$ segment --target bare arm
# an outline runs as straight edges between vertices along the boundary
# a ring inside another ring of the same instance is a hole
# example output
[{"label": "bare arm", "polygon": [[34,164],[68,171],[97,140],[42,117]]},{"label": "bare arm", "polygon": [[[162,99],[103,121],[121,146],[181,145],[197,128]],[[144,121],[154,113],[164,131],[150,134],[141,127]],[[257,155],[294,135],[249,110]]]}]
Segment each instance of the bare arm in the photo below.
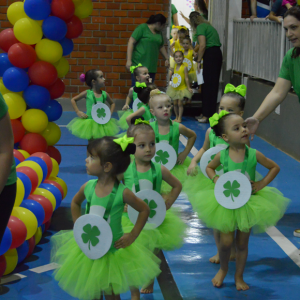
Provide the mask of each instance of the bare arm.
[{"label": "bare arm", "polygon": [[126,110],[129,109],[129,105],[133,98],[133,88],[132,86],[129,90],[129,92],[126,98],[126,100],[125,104],[122,109],[122,110]]},{"label": "bare arm", "polygon": [[190,19],[188,18],[180,11],[180,14],[183,19],[189,24],[190,24]]},{"label": "bare arm", "polygon": [[204,55],[206,47],[206,37],[202,35],[198,36],[198,39],[199,47],[197,60],[198,64],[198,72],[200,71],[201,67],[201,61]]},{"label": "bare arm", "polygon": [[253,19],[256,18],[257,18],[257,1],[255,0],[251,0],[251,14],[250,19],[253,23]]},{"label": "bare arm", "polygon": [[190,87],[190,84],[188,76],[188,69],[186,66],[184,69],[185,78],[185,82],[189,91],[192,93],[193,93],[193,91]]},{"label": "bare arm", "polygon": [[84,91],[82,92],[78,95],[74,97],[71,99],[71,103],[73,107],[74,110],[78,116],[79,117],[84,119],[88,117],[86,114],[78,109],[76,102],[80,100],[85,99],[87,95],[87,91]]},{"label": "bare arm", "polygon": [[110,108],[111,114],[112,114],[115,108],[115,104],[108,93],[105,94],[107,94],[107,98],[106,101],[110,104]]},{"label": "bare arm", "polygon": [[133,117],[137,117],[141,116],[145,113],[145,109],[146,108],[142,107],[140,108],[135,112],[131,114],[126,118],[126,121],[130,127],[131,124],[131,120]]},{"label": "bare arm", "polygon": [[7,182],[8,177],[9,177],[14,158],[13,154],[14,144],[14,140],[10,119],[8,112],[0,119],[0,126],[1,130],[0,135],[0,164],[1,168],[0,177],[0,194],[1,194]]},{"label": "bare arm", "polygon": [[269,15],[269,20],[274,21],[280,24],[281,24],[281,18],[279,18],[279,17],[275,15],[275,13],[271,11]]},{"label": "bare arm", "polygon": [[132,37],[130,37],[128,42],[127,49],[127,56],[126,69],[127,67],[128,71],[130,71],[130,67],[132,64],[132,55],[134,47],[135,43],[136,45],[136,40]]},{"label": "bare arm", "polygon": [[71,205],[71,211],[73,222],[75,223],[77,219],[81,216],[81,205],[82,203],[85,199],[84,190],[87,183],[85,183],[85,184],[81,186],[80,190],[76,193],[72,200]]},{"label": "bare arm", "polygon": [[174,72],[174,69],[170,68],[169,71],[169,78],[171,79]]},{"label": "bare arm", "polygon": [[166,204],[166,208],[169,209],[171,207],[178,197],[182,189],[182,185],[180,181],[174,176],[171,173],[168,169],[163,166],[161,166],[162,175],[162,179],[172,187],[172,189],[170,193],[166,196],[165,195]]},{"label": "bare arm", "polygon": [[[215,170],[217,167],[221,165],[220,158],[220,153],[221,152],[217,153],[213,160],[208,164],[206,168],[206,172],[209,178],[211,179],[216,175]],[[215,184],[218,179],[218,177],[216,177],[214,178],[214,182]]]},{"label": "bare arm", "polygon": [[192,130],[188,128],[181,124],[179,126],[179,133],[187,137],[188,139],[187,144],[183,152],[179,153],[177,161],[180,164],[182,164],[187,156],[190,152],[195,142],[197,137],[196,133]]},{"label": "bare arm", "polygon": [[165,66],[169,66],[169,56],[167,52],[165,47],[164,46],[160,48],[160,52],[163,56],[165,60]]},{"label": "bare arm", "polygon": [[178,14],[177,13],[173,15],[173,22],[175,26],[179,26],[178,18]]}]

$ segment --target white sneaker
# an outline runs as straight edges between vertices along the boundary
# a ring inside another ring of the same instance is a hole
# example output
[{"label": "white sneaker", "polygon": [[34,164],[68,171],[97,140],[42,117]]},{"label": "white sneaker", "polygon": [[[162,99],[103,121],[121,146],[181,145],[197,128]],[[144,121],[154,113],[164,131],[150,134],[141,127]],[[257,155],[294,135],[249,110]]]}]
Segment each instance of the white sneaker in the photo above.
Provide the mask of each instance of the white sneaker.
[{"label": "white sneaker", "polygon": [[294,232],[294,236],[297,237],[299,237],[300,239],[300,229],[296,229]]}]

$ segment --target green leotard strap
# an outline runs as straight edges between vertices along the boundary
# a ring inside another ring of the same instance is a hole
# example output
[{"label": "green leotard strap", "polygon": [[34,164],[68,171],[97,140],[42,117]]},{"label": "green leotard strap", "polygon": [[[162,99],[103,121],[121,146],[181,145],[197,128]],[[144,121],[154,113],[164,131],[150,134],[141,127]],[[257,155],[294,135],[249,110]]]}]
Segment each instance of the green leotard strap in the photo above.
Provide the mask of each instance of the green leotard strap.
[{"label": "green leotard strap", "polygon": [[[134,159],[132,163],[132,168],[134,179],[135,189],[136,193],[140,191],[139,181],[137,171],[135,159]],[[157,176],[155,166],[153,162],[151,160],[150,165],[151,163],[151,168],[153,183],[153,190],[156,190],[156,186]]]},{"label": "green leotard strap", "polygon": [[218,136],[214,135],[212,143],[213,145],[213,147],[215,147],[217,143],[217,137]]},{"label": "green leotard strap", "polygon": [[[245,155],[241,171],[242,174],[245,174],[247,166],[249,154],[249,150],[247,145],[244,146],[246,146],[245,151]],[[227,173],[228,171],[228,163],[229,151],[229,147],[227,147],[225,151],[224,169],[224,173]]]},{"label": "green leotard strap", "polygon": [[[94,93],[91,89],[94,104],[97,104],[97,101]],[[102,90],[103,103],[105,103],[106,99],[106,93],[103,91]]]},{"label": "green leotard strap", "polygon": [[[159,143],[159,132],[158,123],[156,120],[155,125],[155,129],[154,127],[155,135],[156,143]],[[169,144],[172,145],[173,133],[173,124],[171,120],[170,119],[170,124],[169,139]]]}]

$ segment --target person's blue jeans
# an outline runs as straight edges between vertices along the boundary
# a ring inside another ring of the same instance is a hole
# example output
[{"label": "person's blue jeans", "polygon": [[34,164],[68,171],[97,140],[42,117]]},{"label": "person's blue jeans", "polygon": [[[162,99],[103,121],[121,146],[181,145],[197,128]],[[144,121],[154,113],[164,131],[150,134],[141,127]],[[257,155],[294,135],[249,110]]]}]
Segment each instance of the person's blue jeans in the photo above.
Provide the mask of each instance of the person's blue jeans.
[{"label": "person's blue jeans", "polygon": [[[155,79],[155,77],[156,73],[149,73],[151,80],[152,78],[152,83],[154,83]],[[131,75],[132,83],[132,87],[135,86],[135,82],[136,82],[133,72]]]}]

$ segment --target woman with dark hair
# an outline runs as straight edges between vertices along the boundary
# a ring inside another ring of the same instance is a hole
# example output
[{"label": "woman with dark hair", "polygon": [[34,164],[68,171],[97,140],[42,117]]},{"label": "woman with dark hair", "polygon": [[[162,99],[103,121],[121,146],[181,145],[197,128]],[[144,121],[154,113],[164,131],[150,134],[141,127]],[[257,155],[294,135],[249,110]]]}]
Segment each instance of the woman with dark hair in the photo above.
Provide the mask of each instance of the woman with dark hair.
[{"label": "woman with dark hair", "polygon": [[[127,60],[126,67],[129,71],[132,65],[135,66],[139,64],[148,68],[151,79],[153,83],[155,79],[155,75],[157,71],[157,67],[159,52],[162,54],[165,60],[165,66],[169,66],[169,57],[167,52],[164,46],[164,40],[162,35],[162,31],[166,24],[166,17],[161,14],[157,14],[150,17],[147,22],[138,26],[134,31],[132,35],[129,39],[127,50]],[[132,86],[136,85],[135,84],[135,78],[132,74]]]},{"label": "woman with dark hair", "polygon": [[[279,76],[274,87],[264,100],[261,105],[252,117],[246,119],[250,134],[252,135],[252,140],[260,123],[279,105],[283,102],[292,86],[300,101],[300,83],[299,79],[300,75],[300,6],[290,8],[286,13],[285,12],[283,25],[286,31],[286,36],[292,43],[294,47],[288,51],[283,60]],[[300,228],[294,231],[294,235],[300,237]]]},{"label": "woman with dark hair", "polygon": [[198,66],[197,70],[200,71],[202,57],[203,59],[203,75],[204,83],[202,86],[202,111],[203,117],[197,120],[201,123],[207,123],[209,118],[216,112],[216,108],[219,86],[219,81],[222,64],[222,53],[220,49],[221,44],[217,30],[207,21],[201,16],[199,12],[194,11],[189,16],[194,35],[197,39],[199,45],[197,59]]},{"label": "woman with dark hair", "polygon": [[[207,5],[205,0],[195,0],[194,3],[194,10],[200,13],[201,16],[207,20],[208,20],[208,12]],[[189,24],[191,24],[189,18],[183,15],[183,14],[180,10],[180,14],[183,19]]]}]

